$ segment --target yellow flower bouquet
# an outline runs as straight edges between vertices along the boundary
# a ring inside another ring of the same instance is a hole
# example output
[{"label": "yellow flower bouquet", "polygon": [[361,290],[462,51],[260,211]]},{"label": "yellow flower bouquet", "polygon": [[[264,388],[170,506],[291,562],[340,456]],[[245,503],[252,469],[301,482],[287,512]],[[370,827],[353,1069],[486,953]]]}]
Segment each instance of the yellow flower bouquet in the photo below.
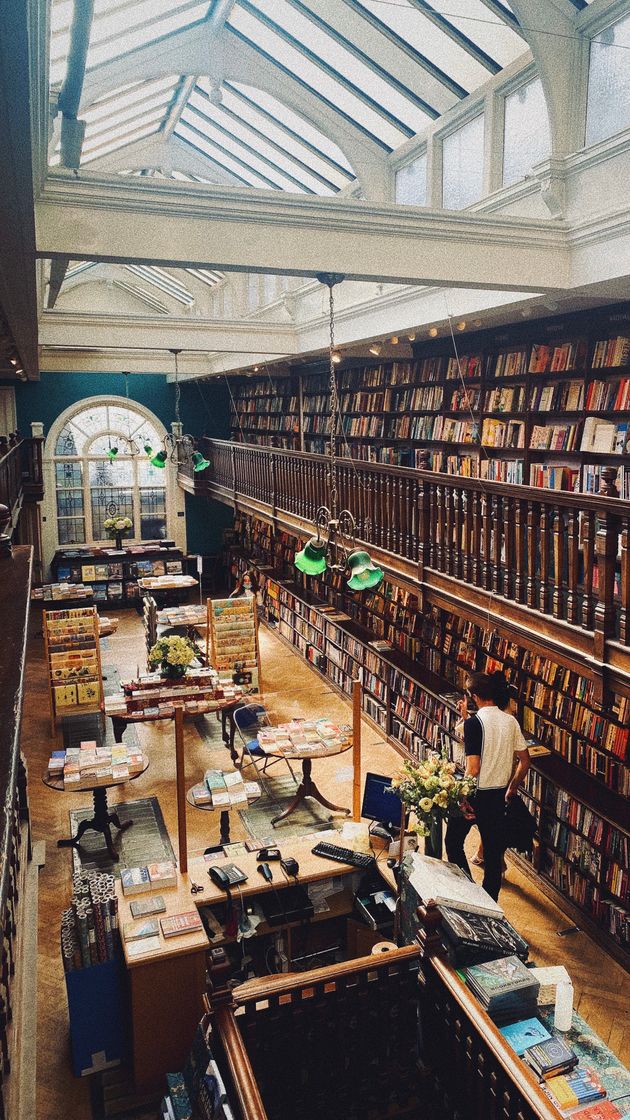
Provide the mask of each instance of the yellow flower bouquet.
[{"label": "yellow flower bouquet", "polygon": [[178,636],[160,638],[153,646],[149,652],[149,662],[151,666],[159,668],[164,677],[179,678],[184,676],[187,668],[195,658],[197,652],[194,645],[186,638]]},{"label": "yellow flower bouquet", "polygon": [[421,838],[430,836],[432,828],[437,822],[449,817],[462,815],[462,805],[475,792],[475,779],[456,776],[455,764],[436,752],[428,752],[426,759],[415,764],[406,760],[401,774],[392,780],[391,789],[416,816],[416,824],[411,826]]}]

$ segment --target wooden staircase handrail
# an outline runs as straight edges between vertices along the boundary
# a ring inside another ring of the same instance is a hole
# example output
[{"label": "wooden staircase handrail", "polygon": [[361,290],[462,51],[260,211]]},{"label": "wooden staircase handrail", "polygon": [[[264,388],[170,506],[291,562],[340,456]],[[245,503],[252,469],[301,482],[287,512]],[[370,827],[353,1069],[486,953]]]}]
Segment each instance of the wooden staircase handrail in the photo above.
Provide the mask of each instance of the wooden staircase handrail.
[{"label": "wooden staircase handrail", "polygon": [[371,972],[416,959],[420,962],[422,951],[419,945],[409,945],[376,955],[369,955],[303,972],[282,974],[270,977],[263,977],[248,981],[233,989],[232,996],[236,1006],[282,996],[298,990],[324,984],[334,985],[337,981],[346,979],[364,972]]},{"label": "wooden staircase handrail", "polygon": [[237,1096],[241,1114],[247,1120],[269,1120],[244,1042],[235,1019],[233,1008],[228,1005],[216,1007],[213,1014],[215,1026],[220,1037],[225,1058],[229,1068],[234,1089]]}]

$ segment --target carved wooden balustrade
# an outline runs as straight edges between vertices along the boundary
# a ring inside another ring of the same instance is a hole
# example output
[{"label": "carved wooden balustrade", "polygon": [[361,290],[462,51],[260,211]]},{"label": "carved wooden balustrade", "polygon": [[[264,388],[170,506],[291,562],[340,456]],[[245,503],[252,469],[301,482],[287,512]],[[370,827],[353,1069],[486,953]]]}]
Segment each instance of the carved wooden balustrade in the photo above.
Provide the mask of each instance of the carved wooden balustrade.
[{"label": "carved wooden balustrade", "polygon": [[38,501],[43,497],[42,449],[43,439],[36,438],[22,439],[16,431],[8,436],[0,436],[0,503],[6,505],[12,513],[14,526],[23,500]]},{"label": "carved wooden balustrade", "polygon": [[[571,648],[573,654],[610,662],[628,673],[627,651],[630,646],[630,503],[615,496],[613,482],[607,481],[608,494],[577,494],[342,459],[338,467],[339,504],[355,514],[358,540],[366,543],[388,573],[416,581],[432,601],[453,608],[465,601],[473,608],[498,614],[526,635],[532,628]],[[213,464],[195,490],[271,520],[277,528],[305,534],[318,507],[329,503],[328,464],[322,456],[209,439],[203,441],[204,453]],[[188,490],[195,483],[179,479]],[[606,651],[607,643],[619,648]]]}]

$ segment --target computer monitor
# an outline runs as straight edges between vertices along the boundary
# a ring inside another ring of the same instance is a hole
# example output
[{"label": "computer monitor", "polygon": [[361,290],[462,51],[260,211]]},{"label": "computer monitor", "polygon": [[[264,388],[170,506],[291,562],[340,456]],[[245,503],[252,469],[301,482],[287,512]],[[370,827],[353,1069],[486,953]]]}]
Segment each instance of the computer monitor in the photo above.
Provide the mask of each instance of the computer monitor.
[{"label": "computer monitor", "polygon": [[386,792],[391,785],[391,777],[367,772],[364,789],[361,816],[369,820],[398,828],[401,821],[401,800],[397,795],[391,792]]}]

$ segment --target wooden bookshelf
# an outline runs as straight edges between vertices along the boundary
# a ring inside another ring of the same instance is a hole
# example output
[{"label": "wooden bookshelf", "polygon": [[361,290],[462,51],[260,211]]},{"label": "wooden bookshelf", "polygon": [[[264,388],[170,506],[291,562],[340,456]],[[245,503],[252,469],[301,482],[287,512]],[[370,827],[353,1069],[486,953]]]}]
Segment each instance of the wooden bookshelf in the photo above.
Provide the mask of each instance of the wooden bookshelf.
[{"label": "wooden bookshelf", "polygon": [[[630,697],[610,694],[601,705],[595,698],[592,681],[569,667],[547,659],[496,631],[434,606],[420,613],[413,589],[387,581],[373,593],[351,594],[336,576],[304,582],[292,566],[292,554],[301,542],[282,533],[274,539],[269,526],[240,514],[236,522],[237,535],[249,546],[246,554],[235,548],[230,556],[233,577],[255,562],[262,583],[262,618],[336,690],[349,699],[353,678],[363,669],[363,713],[403,756],[418,760],[430,749],[447,749],[452,757],[461,758],[461,745],[456,737],[457,707],[468,672],[502,669],[518,694],[519,719],[529,740],[548,747],[551,755],[534,759],[526,792],[539,825],[535,867],[549,889],[583,915],[602,942],[627,963],[630,933],[626,881],[619,877],[628,857],[627,797],[630,792]],[[580,832],[593,814],[603,822],[595,845],[591,832]],[[390,641],[392,648],[375,648],[374,642]],[[574,825],[566,816],[571,805]]]},{"label": "wooden bookshelf", "polygon": [[181,574],[183,569],[183,554],[172,542],[162,541],[158,542],[146,542],[142,545],[129,545],[119,552],[113,547],[81,546],[55,551],[51,566],[55,579],[60,582],[67,581],[90,586],[93,594],[93,601],[103,605],[136,606],[141,598],[138,579],[169,574]]},{"label": "wooden bookshelf", "polygon": [[[414,360],[341,366],[337,373],[343,436],[341,452],[355,458],[511,483],[596,493],[600,488],[602,467],[616,467],[619,496],[630,499],[630,468],[626,462],[630,432],[630,310],[625,306],[611,311],[566,316],[467,337],[457,362],[449,339],[416,345]],[[271,392],[269,377],[249,378],[238,384],[232,418],[232,439],[321,454],[326,450],[329,400],[327,371],[315,372],[296,372]]]}]

